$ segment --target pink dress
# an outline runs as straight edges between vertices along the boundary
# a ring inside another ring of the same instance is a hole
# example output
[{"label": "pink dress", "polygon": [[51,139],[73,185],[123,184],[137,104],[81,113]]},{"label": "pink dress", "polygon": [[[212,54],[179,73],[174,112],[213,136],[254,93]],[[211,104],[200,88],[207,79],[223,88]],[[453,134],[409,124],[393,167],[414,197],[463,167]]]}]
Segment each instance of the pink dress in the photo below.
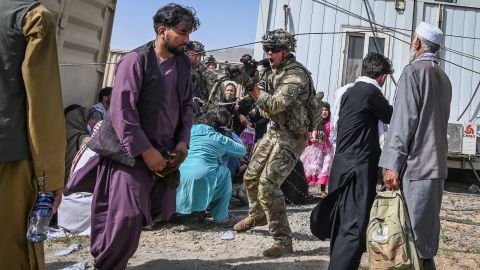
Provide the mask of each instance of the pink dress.
[{"label": "pink dress", "polygon": [[318,131],[316,130],[310,133],[310,139],[306,148],[302,154],[300,158],[303,164],[307,180],[310,186],[317,184],[322,185],[328,185],[329,174],[330,168],[332,164],[333,158],[333,150],[332,145],[329,139],[330,133],[330,122],[325,123],[325,133],[322,137],[322,142],[313,142],[318,136]]}]

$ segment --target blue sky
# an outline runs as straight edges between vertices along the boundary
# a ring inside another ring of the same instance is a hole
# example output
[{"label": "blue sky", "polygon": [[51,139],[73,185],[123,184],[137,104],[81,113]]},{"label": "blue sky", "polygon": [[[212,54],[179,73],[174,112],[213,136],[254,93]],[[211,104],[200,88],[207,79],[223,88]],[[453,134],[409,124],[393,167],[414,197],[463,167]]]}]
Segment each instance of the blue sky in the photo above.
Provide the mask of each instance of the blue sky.
[{"label": "blue sky", "polygon": [[152,17],[160,7],[168,3],[173,2],[195,8],[197,16],[200,20],[201,24],[199,29],[191,34],[191,40],[199,40],[204,44],[207,50],[254,42],[258,14],[259,0],[185,0],[171,1],[149,0],[118,0],[116,10],[110,47],[113,49],[120,49],[131,50],[145,43],[150,40],[154,39],[155,35],[153,28]]}]

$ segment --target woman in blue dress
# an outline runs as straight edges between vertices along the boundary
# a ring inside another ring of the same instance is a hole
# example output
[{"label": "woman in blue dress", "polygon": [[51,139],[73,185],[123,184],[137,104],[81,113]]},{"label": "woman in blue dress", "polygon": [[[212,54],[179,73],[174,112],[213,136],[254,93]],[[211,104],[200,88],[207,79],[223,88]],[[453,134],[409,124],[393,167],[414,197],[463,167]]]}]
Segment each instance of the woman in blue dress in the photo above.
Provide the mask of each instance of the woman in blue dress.
[{"label": "woman in blue dress", "polygon": [[232,184],[230,171],[224,164],[222,160],[225,156],[229,156],[238,158],[243,157],[246,153],[245,147],[241,144],[221,134],[217,131],[224,123],[225,119],[230,120],[230,114],[224,108],[217,111],[212,111],[205,114],[194,124],[191,130],[190,147],[187,158],[180,167],[180,184],[177,189],[176,204],[178,214],[190,214],[193,212],[204,211],[210,205],[212,217],[217,224],[223,225],[231,223],[228,212],[228,208],[232,192]]}]

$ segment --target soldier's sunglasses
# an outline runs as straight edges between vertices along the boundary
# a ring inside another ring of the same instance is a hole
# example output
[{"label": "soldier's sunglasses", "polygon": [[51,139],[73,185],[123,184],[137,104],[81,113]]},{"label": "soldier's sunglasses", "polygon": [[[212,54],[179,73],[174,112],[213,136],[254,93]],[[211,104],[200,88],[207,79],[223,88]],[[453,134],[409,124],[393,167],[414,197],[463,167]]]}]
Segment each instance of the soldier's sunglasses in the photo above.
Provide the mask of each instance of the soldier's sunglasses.
[{"label": "soldier's sunglasses", "polygon": [[277,53],[283,50],[283,48],[278,46],[263,46],[263,51],[267,53],[271,51],[273,53]]}]

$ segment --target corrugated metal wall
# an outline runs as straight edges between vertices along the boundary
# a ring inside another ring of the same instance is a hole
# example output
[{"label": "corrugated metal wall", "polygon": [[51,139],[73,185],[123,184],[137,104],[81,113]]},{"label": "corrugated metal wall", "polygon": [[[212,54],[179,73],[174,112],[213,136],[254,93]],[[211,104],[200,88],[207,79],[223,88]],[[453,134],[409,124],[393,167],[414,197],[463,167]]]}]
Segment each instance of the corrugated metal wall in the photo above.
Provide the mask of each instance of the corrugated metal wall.
[{"label": "corrugated metal wall", "polygon": [[[258,42],[266,31],[284,27],[285,21],[284,5],[288,5],[290,9],[287,30],[296,34],[315,32],[340,32],[347,27],[363,29],[371,29],[368,23],[322,5],[312,0],[262,0],[260,4],[256,38]],[[324,91],[327,101],[332,102],[334,97],[334,92],[341,84],[344,35],[340,34],[323,35],[298,35],[296,56],[312,73],[317,89]],[[405,11],[401,12],[395,9],[395,1],[379,0],[369,0],[368,4],[371,11],[373,21],[387,26],[408,29],[412,29],[412,25],[422,20],[433,23],[437,22],[439,5],[443,3],[427,0],[417,2],[417,10],[414,14],[413,1],[407,0]],[[461,7],[453,5],[445,5],[444,24],[443,30],[447,34],[480,38],[480,9],[476,8]],[[455,120],[468,103],[476,85],[480,81],[480,76],[449,64],[444,64],[444,68],[452,81],[454,93],[452,103],[451,120]],[[388,55],[392,61],[395,69],[394,78],[398,79],[409,58],[409,45],[390,37],[389,51]],[[480,58],[480,40],[469,39],[454,37],[446,37],[445,46],[469,54],[475,54]],[[329,0],[329,2],[366,18],[367,14],[362,0]],[[476,61],[445,51],[441,54],[446,59],[475,70],[480,71],[480,61]],[[470,119],[480,111],[480,92],[462,120]],[[256,44],[254,56],[257,60],[265,57],[260,44]],[[395,87],[391,81],[386,87],[386,95],[390,96]],[[409,38],[395,33],[395,36],[409,42]],[[402,32],[410,34],[409,31]],[[417,22],[414,22],[414,15]]]},{"label": "corrugated metal wall", "polygon": [[105,71],[103,79],[102,88],[108,86],[113,86],[113,84],[115,76],[116,65],[124,55],[128,53],[130,51],[122,50],[112,50],[108,52],[108,56],[106,62]]},{"label": "corrugated metal wall", "polygon": [[95,102],[97,93],[102,84],[103,79],[104,65],[91,65],[94,63],[104,63],[106,59],[109,46],[115,8],[116,4],[116,0],[40,0],[44,5],[56,15],[58,28],[57,33],[57,42],[59,53],[63,97],[65,106],[75,103],[88,106]]},{"label": "corrugated metal wall", "polygon": [[[284,27],[284,5],[288,5],[290,9],[288,28],[289,32],[297,34],[308,33],[342,32],[345,27],[353,27],[369,31],[370,27],[368,23],[346,15],[340,12],[310,0],[289,1],[285,0],[262,0],[260,5],[257,32],[257,40],[261,39],[262,34],[266,31]],[[317,90],[325,91],[325,97],[329,102],[333,102],[334,92],[341,84],[342,49],[344,34],[313,34],[311,35],[298,35],[296,55],[298,61],[304,64],[312,72]],[[369,0],[369,6],[373,13],[373,21],[390,26],[397,26],[410,29],[412,25],[405,22],[405,16],[412,16],[408,12],[400,13],[395,10],[394,1],[380,1]],[[391,38],[390,46],[386,50],[398,52],[393,55],[393,59],[396,72],[394,76],[398,79],[402,66],[408,62],[408,46]],[[330,2],[367,18],[366,10],[361,0],[330,0]],[[255,48],[255,58],[260,59],[264,57],[261,45],[257,44]],[[388,90],[394,87],[389,85]]]},{"label": "corrugated metal wall", "polygon": [[[438,25],[439,14],[443,14],[443,18],[442,29],[446,35],[466,36],[471,38],[466,38],[446,36],[444,46],[470,55],[475,55],[479,60],[475,60],[452,52],[442,51],[441,55],[444,59],[455,63],[476,71],[480,73],[480,13],[480,9],[454,6],[441,6],[438,4],[425,3],[423,7],[423,16],[425,21]],[[442,65],[449,76],[452,84],[453,92],[451,106],[451,115],[450,120],[456,120],[465,109],[472,96],[476,86],[480,81],[480,75],[448,63],[442,63]],[[479,115],[480,107],[480,94],[479,92],[460,121],[470,121],[474,118]]]}]

